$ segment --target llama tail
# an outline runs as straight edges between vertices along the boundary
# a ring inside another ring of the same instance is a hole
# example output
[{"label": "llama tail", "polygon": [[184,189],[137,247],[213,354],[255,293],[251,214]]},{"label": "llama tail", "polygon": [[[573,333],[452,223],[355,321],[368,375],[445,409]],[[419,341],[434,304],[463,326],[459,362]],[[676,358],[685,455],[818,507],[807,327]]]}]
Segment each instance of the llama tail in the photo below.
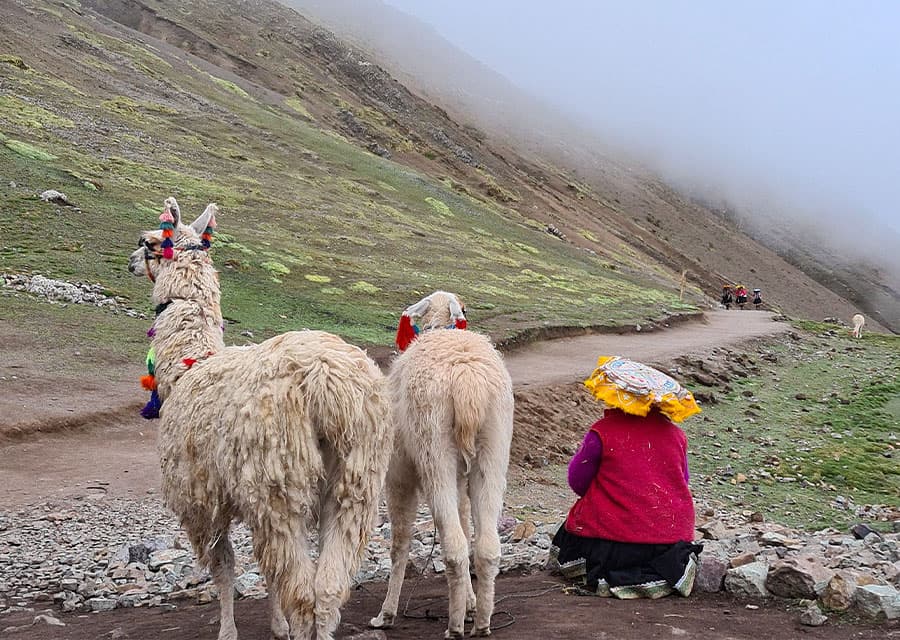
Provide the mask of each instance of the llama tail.
[{"label": "llama tail", "polygon": [[450,386],[453,390],[454,428],[454,433],[457,446],[466,464],[467,474],[476,455],[476,439],[486,416],[487,411],[491,404],[492,385],[486,384],[480,376],[474,375],[471,370],[464,368],[454,374],[454,380]]}]

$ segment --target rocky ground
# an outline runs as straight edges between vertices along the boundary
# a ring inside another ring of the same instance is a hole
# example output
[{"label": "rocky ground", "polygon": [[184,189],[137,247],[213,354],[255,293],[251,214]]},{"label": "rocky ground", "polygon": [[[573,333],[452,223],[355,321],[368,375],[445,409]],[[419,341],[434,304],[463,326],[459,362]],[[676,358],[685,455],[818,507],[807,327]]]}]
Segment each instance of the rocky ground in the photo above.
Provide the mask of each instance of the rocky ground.
[{"label": "rocky ground", "polygon": [[[100,493],[75,502],[38,504],[0,515],[0,615],[40,610],[42,606],[58,605],[62,611],[100,612],[118,608],[157,607],[174,609],[182,603],[209,603],[216,595],[208,572],[198,567],[185,536],[178,532],[176,522],[155,497],[136,500],[108,497]],[[697,540],[704,545],[696,586],[698,592],[725,592],[750,600],[773,596],[808,601],[800,616],[802,624],[824,625],[828,613],[851,610],[870,620],[895,620],[900,614],[900,522],[893,523],[897,532],[881,534],[861,525],[849,533],[826,530],[811,534],[762,521],[761,514],[734,513],[701,504]],[[507,514],[498,523],[502,541],[502,572],[543,569],[558,521],[520,520]],[[445,568],[428,509],[422,505],[416,521],[409,573],[418,577],[443,573]],[[238,598],[261,598],[266,596],[265,581],[253,559],[249,532],[241,525],[232,532],[237,557],[235,591]],[[392,529],[382,507],[379,521],[370,540],[356,583],[386,580],[390,570],[389,548]]]}]

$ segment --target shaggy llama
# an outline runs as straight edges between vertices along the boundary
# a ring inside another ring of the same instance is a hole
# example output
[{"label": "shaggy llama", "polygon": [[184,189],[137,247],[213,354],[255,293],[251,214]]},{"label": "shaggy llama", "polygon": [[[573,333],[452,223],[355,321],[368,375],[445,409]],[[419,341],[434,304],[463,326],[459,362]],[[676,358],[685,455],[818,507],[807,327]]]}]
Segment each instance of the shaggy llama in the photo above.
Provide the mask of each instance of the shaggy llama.
[{"label": "shaggy llama", "polygon": [[[511,380],[500,355],[486,337],[469,331],[440,328],[420,333],[407,350],[393,361],[388,378],[392,396],[392,415],[396,431],[394,449],[387,474],[386,491],[388,510],[392,525],[391,572],[387,594],[379,615],[371,620],[372,627],[392,627],[395,618],[410,547],[411,528],[416,513],[420,488],[429,502],[442,547],[449,589],[449,622],[446,637],[462,638],[467,611],[474,611],[473,636],[489,636],[494,603],[494,581],[499,571],[500,547],[497,525],[502,507],[513,426],[513,396]],[[453,294],[437,292],[422,302],[407,309],[405,315],[421,317],[423,327],[447,327],[464,321],[462,306]],[[474,561],[478,592],[473,591],[469,569],[469,513],[474,517]]]},{"label": "shaggy llama", "polygon": [[[158,440],[165,503],[179,517],[200,562],[209,567],[221,598],[219,640],[234,640],[237,636],[233,613],[234,555],[228,532],[233,519],[245,522],[252,531],[254,554],[267,581],[272,605],[272,635],[278,639],[332,638],[365,546],[386,469],[391,442],[388,418],[390,409],[383,375],[365,352],[328,333],[316,331],[288,332],[251,347],[225,347],[222,336],[218,278],[209,256],[200,243],[200,234],[217,211],[213,204],[191,225],[175,225],[174,248],[167,260],[158,249],[162,236],[154,232],[143,233],[140,249],[131,257],[130,271],[154,279],[153,298],[159,313],[154,324],[155,376],[162,407]],[[318,563],[314,563],[307,550],[308,530],[318,516]]]},{"label": "shaggy llama", "polygon": [[852,336],[855,338],[861,338],[862,334],[862,330],[865,323],[865,317],[861,314],[855,314],[852,318],[853,327],[852,332]]}]

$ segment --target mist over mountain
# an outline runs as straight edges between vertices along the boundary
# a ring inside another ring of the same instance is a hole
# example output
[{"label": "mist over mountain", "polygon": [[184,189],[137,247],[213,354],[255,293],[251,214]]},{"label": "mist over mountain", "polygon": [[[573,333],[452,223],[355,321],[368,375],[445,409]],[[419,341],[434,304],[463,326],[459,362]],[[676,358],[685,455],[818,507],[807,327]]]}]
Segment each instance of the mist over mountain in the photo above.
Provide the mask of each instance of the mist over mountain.
[{"label": "mist over mountain", "polygon": [[558,3],[549,8],[529,3],[463,1],[449,5],[408,0],[284,0],[372,53],[393,73],[463,121],[473,121],[490,134],[561,163],[597,187],[661,178],[692,200],[716,211],[888,325],[900,326],[900,219],[895,210],[900,184],[893,178],[900,169],[900,128],[892,125],[900,104],[896,83],[900,61],[890,54],[891,24],[900,24],[900,10],[875,2],[860,10],[827,3],[797,3],[787,7],[766,3],[727,9],[707,2],[689,7],[637,4],[622,7],[599,3]]}]

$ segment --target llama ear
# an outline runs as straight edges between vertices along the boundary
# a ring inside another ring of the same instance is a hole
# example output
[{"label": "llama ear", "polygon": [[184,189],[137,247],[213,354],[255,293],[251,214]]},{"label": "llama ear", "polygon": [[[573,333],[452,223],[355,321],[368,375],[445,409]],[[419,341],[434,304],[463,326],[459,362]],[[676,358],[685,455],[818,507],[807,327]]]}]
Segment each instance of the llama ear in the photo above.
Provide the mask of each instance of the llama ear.
[{"label": "llama ear", "polygon": [[169,211],[172,215],[173,219],[174,228],[177,229],[181,223],[180,208],[175,198],[173,197],[168,197],[165,201],[165,209]]},{"label": "llama ear", "polygon": [[216,204],[210,203],[199,217],[190,224],[190,226],[196,234],[200,235],[204,233],[208,227],[215,227],[216,223],[215,217],[218,212],[218,208]]},{"label": "llama ear", "polygon": [[431,303],[431,296],[429,296],[410,306],[405,310],[403,315],[409,316],[414,318],[423,316],[427,311]]}]

